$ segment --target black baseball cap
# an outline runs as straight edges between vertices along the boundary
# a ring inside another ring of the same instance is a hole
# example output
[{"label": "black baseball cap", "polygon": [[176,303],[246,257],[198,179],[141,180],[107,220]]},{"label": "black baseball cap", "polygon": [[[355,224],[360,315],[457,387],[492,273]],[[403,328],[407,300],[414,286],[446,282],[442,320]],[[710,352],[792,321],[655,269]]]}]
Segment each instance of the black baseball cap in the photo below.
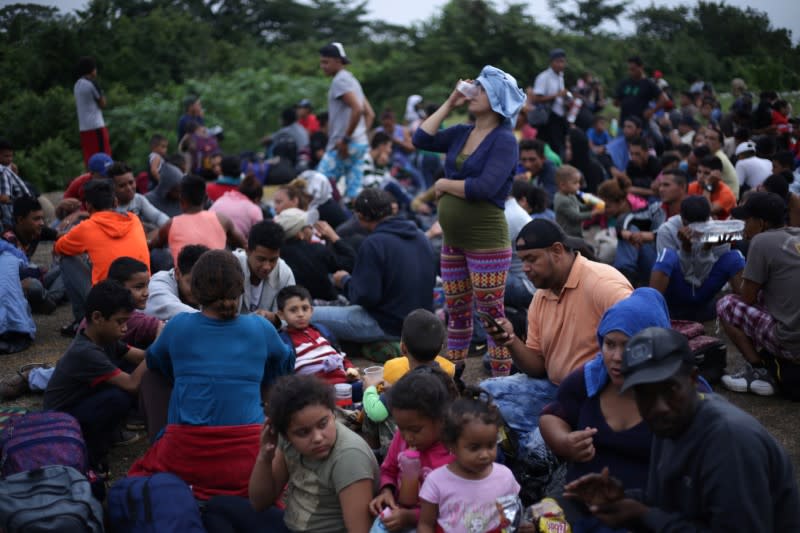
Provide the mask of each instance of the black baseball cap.
[{"label": "black baseball cap", "polygon": [[676,330],[657,327],[650,327],[641,331],[629,340],[623,353],[621,371],[625,379],[621,391],[621,393],[636,385],[662,382],[676,374],[684,363],[695,365],[695,359],[685,336]]},{"label": "black baseball cap", "polygon": [[575,250],[583,248],[585,244],[583,240],[575,237],[567,236],[563,229],[555,222],[548,219],[539,218],[541,219],[535,219],[525,225],[515,239],[516,247],[517,251],[548,248],[557,242],[561,242],[565,247],[571,250]]},{"label": "black baseball cap", "polygon": [[312,108],[312,104],[310,100],[306,98],[303,98],[298,102],[296,106],[300,108]]},{"label": "black baseball cap", "polygon": [[346,54],[342,44],[338,42],[332,42],[322,47],[319,51],[320,56],[325,57],[332,58],[336,58],[341,60],[343,64],[349,64],[350,61]]},{"label": "black baseball cap", "polygon": [[732,217],[737,219],[744,220],[748,218],[759,218],[769,223],[774,227],[784,226],[785,218],[786,204],[780,196],[771,192],[754,192],[747,195],[746,200],[744,204],[731,210]]}]

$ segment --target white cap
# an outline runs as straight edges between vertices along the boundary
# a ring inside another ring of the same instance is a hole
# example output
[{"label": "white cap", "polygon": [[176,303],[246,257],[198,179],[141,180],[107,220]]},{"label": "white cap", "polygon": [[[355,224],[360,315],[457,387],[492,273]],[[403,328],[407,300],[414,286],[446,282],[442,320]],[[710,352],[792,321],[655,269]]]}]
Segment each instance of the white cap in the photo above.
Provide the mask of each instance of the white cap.
[{"label": "white cap", "polygon": [[735,151],[735,155],[738,156],[743,153],[749,151],[756,152],[756,144],[751,141],[748,141],[741,143],[737,146]]}]

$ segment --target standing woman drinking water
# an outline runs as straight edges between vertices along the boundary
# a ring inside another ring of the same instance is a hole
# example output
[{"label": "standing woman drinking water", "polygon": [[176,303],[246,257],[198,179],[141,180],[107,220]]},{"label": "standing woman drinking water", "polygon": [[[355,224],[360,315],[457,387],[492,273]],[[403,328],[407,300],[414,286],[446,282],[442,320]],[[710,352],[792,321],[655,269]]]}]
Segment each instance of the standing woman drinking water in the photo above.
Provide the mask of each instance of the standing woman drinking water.
[{"label": "standing woman drinking water", "polygon": [[[472,334],[472,312],[474,300],[478,310],[496,317],[504,317],[504,289],[512,253],[504,211],[504,205],[512,184],[512,176],[518,160],[518,146],[511,127],[526,98],[514,77],[492,66],[485,66],[476,81],[458,82],[468,96],[456,89],[442,106],[422,123],[415,133],[413,143],[418,149],[446,153],[445,177],[436,182],[439,219],[443,232],[441,268],[448,313],[448,358],[457,363],[463,362],[467,354]],[[489,350],[493,376],[508,375],[511,365],[510,354],[507,349],[496,345],[489,339]],[[474,125],[461,124],[439,131],[442,122],[451,112],[466,103],[475,120]]]}]

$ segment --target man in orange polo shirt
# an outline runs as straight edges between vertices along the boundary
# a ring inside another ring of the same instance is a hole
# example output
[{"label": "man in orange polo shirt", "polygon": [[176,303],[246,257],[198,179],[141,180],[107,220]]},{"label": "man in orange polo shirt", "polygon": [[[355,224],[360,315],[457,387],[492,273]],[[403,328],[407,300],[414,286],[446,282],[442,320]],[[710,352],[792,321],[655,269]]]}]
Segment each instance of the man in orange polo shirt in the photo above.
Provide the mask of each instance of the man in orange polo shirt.
[{"label": "man in orange polo shirt", "polygon": [[690,184],[687,189],[687,194],[691,196],[705,196],[711,204],[712,208],[711,213],[715,219],[724,220],[729,218],[731,210],[736,206],[737,200],[733,192],[722,180],[723,165],[721,160],[712,154],[703,158],[698,165],[697,176],[697,181]]},{"label": "man in orange polo shirt", "polygon": [[538,426],[538,419],[541,408],[553,399],[558,385],[564,377],[594,357],[599,350],[596,329],[605,311],[619,301],[629,296],[633,289],[630,283],[619,271],[608,265],[591,261],[574,251],[584,244],[580,239],[568,237],[557,223],[546,219],[536,219],[527,224],[516,238],[517,253],[523,263],[523,270],[537,289],[528,311],[528,325],[527,338],[524,342],[514,335],[512,324],[503,318],[497,321],[502,331],[487,330],[498,344],[508,347],[520,373],[506,378],[495,378],[484,381],[480,386],[492,395],[507,422],[519,435],[520,457],[537,445],[531,441],[538,439],[533,433]]}]

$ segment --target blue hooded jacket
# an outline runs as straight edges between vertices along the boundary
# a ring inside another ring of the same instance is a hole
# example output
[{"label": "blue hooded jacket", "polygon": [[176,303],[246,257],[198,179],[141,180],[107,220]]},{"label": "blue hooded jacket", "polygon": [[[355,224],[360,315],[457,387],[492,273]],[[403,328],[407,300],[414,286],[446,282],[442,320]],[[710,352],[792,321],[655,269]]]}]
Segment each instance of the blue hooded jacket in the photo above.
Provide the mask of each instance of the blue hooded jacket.
[{"label": "blue hooded jacket", "polygon": [[345,293],[350,302],[361,306],[375,319],[386,334],[393,337],[400,337],[403,321],[410,312],[418,308],[433,310],[433,292],[436,274],[435,269],[436,261],[433,250],[428,240],[413,222],[397,217],[391,217],[378,224],[374,231],[363,242],[359,248],[352,275],[344,279]]},{"label": "blue hooded jacket", "polygon": [[[607,310],[604,314],[597,329],[598,345],[602,348],[604,336],[613,331],[619,331],[631,337],[648,327],[658,327],[667,328],[671,327],[667,305],[661,293],[651,288],[639,288],[632,292],[629,297],[618,302]],[[603,388],[609,379],[603,360],[602,353],[598,353],[596,357],[584,366],[584,374],[588,396],[593,397]]]}]

